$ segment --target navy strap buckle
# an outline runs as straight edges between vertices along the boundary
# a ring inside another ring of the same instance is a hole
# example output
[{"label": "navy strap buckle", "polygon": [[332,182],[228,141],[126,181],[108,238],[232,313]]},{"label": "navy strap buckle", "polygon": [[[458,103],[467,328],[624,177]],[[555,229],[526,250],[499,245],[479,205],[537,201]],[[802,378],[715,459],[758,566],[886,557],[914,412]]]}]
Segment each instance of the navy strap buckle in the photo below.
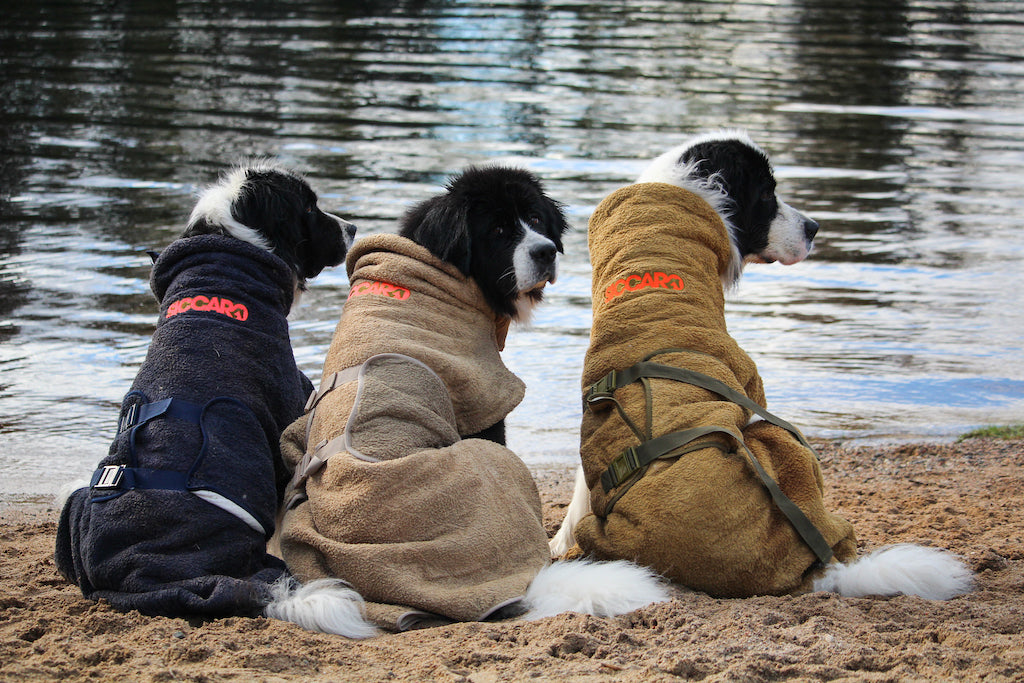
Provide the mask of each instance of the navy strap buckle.
[{"label": "navy strap buckle", "polygon": [[124,475],[125,465],[107,465],[98,471],[98,479],[91,487],[95,489],[115,489],[119,488]]},{"label": "navy strap buckle", "polygon": [[126,431],[135,425],[137,419],[139,403],[133,403],[120,418],[118,426],[118,435]]}]

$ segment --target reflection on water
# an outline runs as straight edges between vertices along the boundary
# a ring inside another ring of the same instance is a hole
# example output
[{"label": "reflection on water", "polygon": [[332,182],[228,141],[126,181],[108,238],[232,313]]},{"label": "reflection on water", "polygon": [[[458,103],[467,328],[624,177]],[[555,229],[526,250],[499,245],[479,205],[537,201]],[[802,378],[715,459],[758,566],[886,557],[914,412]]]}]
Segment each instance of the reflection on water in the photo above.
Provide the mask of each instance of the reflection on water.
[{"label": "reflection on water", "polygon": [[[328,207],[358,223],[362,234],[391,230],[406,206],[438,190],[447,174],[467,164],[500,161],[525,165],[543,177],[551,194],[567,204],[573,226],[559,280],[530,326],[511,332],[506,358],[529,385],[527,400],[509,419],[510,445],[529,462],[572,461],[580,411],[578,382],[590,321],[585,221],[602,196],[633,178],[646,160],[695,130],[742,126],[773,153],[785,197],[823,224],[813,259],[795,267],[751,267],[728,306],[730,329],[760,365],[772,409],[820,436],[950,435],[976,424],[1024,420],[1024,316],[1020,304],[1024,227],[1024,1],[886,2],[633,2],[398,0],[376,3],[195,1],[119,3],[44,0],[8,8],[0,32],[0,152],[0,499],[50,492],[66,478],[88,473],[110,440],[118,404],[144,355],[155,316],[144,249],[164,246],[180,231],[197,187],[242,155],[275,155],[307,172]],[[348,286],[343,271],[323,273],[291,320],[297,359],[315,379]]]}]

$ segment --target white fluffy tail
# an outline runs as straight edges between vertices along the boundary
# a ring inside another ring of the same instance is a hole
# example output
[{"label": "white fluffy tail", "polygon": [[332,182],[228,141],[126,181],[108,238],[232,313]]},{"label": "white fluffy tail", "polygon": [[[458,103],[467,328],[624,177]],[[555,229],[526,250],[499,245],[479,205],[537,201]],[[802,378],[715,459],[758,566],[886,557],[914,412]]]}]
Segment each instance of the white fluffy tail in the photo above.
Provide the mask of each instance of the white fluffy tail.
[{"label": "white fluffy tail", "polygon": [[946,551],[912,544],[901,544],[881,548],[848,564],[834,563],[828,567],[825,574],[814,582],[815,590],[836,592],[847,597],[859,597],[871,595],[913,595],[932,600],[946,600],[971,590],[973,582],[973,573],[958,557]]},{"label": "white fluffy tail", "polygon": [[86,479],[81,479],[67,482],[59,487],[58,491],[54,494],[54,505],[58,510],[62,510],[67,501],[74,492],[80,489],[89,487],[90,481]]},{"label": "white fluffy tail", "polygon": [[651,570],[623,560],[608,562],[580,561],[553,562],[539,572],[529,586],[524,601],[528,609],[524,619],[534,620],[566,612],[574,612],[602,616],[614,616],[632,611],[652,603],[668,601],[670,597],[666,584]]},{"label": "white fluffy tail", "polygon": [[289,621],[309,630],[340,635],[355,639],[367,638],[378,634],[377,629],[363,618],[363,598],[341,579],[319,579],[297,587],[290,578],[284,577],[272,586],[273,601],[264,608],[266,616],[284,621]]},{"label": "white fluffy tail", "polygon": [[560,528],[556,534],[549,542],[550,553],[553,558],[559,558],[575,545],[574,530],[579,521],[591,511],[589,502],[590,492],[587,486],[582,466],[577,468],[573,495]]}]

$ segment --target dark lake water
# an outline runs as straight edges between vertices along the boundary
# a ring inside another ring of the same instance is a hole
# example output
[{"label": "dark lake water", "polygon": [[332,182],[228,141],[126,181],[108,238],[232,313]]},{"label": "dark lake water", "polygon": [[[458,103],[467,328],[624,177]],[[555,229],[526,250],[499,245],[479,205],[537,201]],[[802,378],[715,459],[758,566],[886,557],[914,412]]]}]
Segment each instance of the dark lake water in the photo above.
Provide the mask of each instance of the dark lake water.
[{"label": "dark lake water", "polygon": [[[759,364],[772,409],[815,436],[850,438],[949,437],[976,425],[1024,421],[1024,1],[781,0],[777,2],[384,0],[377,2],[37,0],[3,5],[0,42],[0,502],[49,495],[63,480],[88,474],[109,446],[120,401],[144,355],[156,319],[145,250],[167,245],[183,227],[197,189],[243,155],[273,155],[305,172],[330,209],[357,223],[362,235],[391,230],[408,205],[438,191],[447,175],[470,163],[503,162],[523,165],[543,177],[551,195],[567,205],[572,225],[560,278],[529,327],[512,330],[506,361],[528,384],[527,400],[509,417],[509,445],[532,466],[574,461],[579,417],[579,374],[591,324],[585,222],[603,196],[634,178],[648,160],[696,131],[742,126],[774,156],[783,196],[822,223],[812,259],[792,267],[752,265],[726,307],[731,331]],[[323,273],[291,318],[297,359],[315,381],[347,290],[344,270]]]}]

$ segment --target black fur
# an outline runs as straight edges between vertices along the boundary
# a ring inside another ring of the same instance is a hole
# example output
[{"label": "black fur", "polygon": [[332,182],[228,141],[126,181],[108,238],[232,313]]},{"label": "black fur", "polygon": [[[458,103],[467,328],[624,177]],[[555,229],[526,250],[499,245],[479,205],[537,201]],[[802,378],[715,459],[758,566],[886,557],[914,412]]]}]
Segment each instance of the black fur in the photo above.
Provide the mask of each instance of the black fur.
[{"label": "black fur", "polygon": [[297,288],[305,290],[307,280],[316,276],[326,267],[337,265],[343,261],[355,235],[355,226],[319,209],[317,195],[301,176],[285,168],[265,163],[240,168],[233,172],[245,174],[236,196],[230,196],[237,178],[231,173],[205,192],[182,237],[188,237],[201,234],[224,234],[246,239],[210,213],[209,195],[219,201],[230,202],[229,215],[239,223],[255,232],[274,254],[286,262],[295,275]]},{"label": "black fur", "polygon": [[400,234],[424,246],[439,258],[458,267],[462,273],[472,277],[480,287],[487,301],[498,316],[515,318],[520,310],[516,305],[520,297],[529,297],[535,304],[541,297],[539,290],[529,291],[518,287],[512,260],[515,249],[525,237],[523,225],[550,240],[555,250],[538,248],[532,258],[548,266],[553,280],[556,252],[563,252],[562,237],[568,226],[560,204],[545,195],[540,181],[532,174],[522,169],[503,167],[471,167],[449,181],[446,192],[424,201],[410,209],[401,222]]},{"label": "black fur", "polygon": [[[697,161],[697,177],[708,178],[715,175],[729,197],[729,217],[736,229],[733,238],[742,259],[752,255],[759,255],[768,245],[769,225],[778,213],[779,207],[776,192],[776,182],[769,159],[760,149],[753,147],[741,140],[714,140],[697,144],[687,149],[680,158],[680,164]],[[809,243],[818,231],[818,223],[806,217],[804,225],[804,233]]]}]

